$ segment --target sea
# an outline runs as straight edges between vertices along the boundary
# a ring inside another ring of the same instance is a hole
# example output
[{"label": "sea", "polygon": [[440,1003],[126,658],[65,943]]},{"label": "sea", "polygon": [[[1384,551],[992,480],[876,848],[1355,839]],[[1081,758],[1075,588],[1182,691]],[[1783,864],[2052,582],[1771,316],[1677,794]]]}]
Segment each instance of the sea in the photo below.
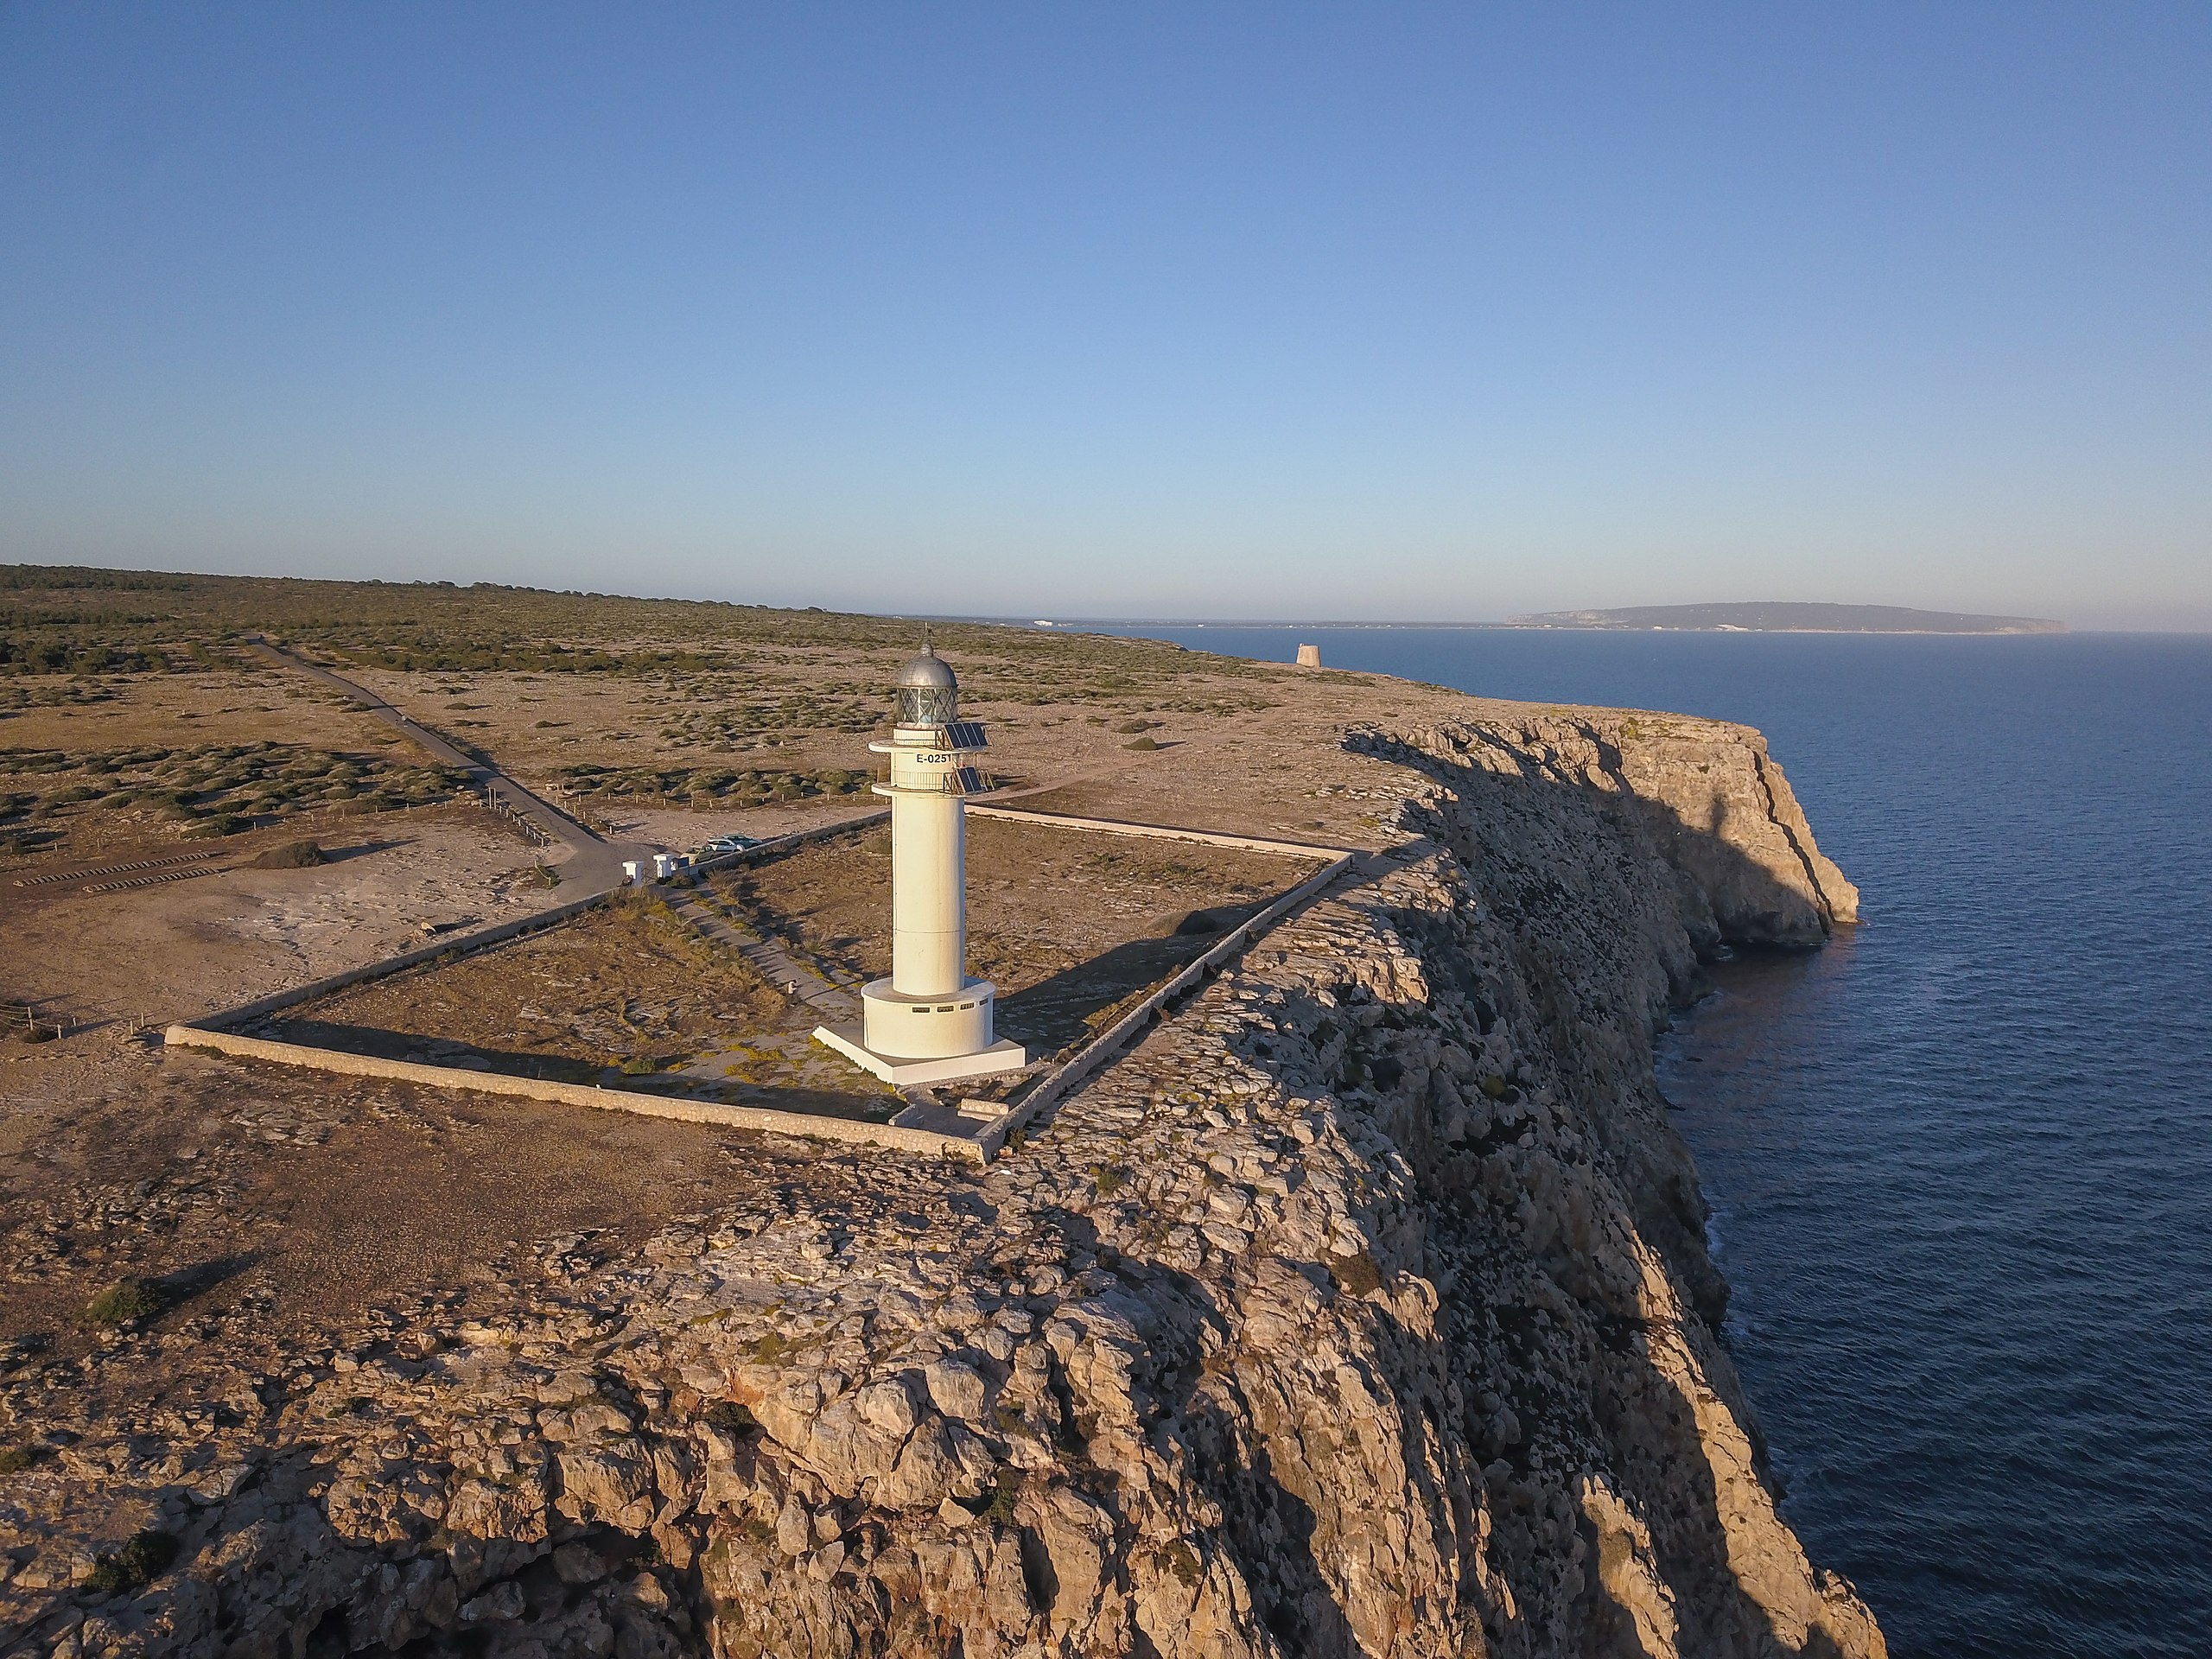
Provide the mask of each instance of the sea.
[{"label": "sea", "polygon": [[1905,1659],[2212,1656],[2212,637],[2109,633],[1995,637],[1567,632],[1417,627],[1267,628],[1137,625],[1112,630],[1277,661],[1314,642],[1326,666],[1376,671],[1500,697],[1679,711],[1747,722],[1765,732],[1826,850],[1863,891],[1863,919],[1816,953],[1739,954],[1661,1045],[1660,1080],[1699,1162],[1733,1301],[1725,1335],[1766,1432],[1789,1518],[1814,1559],[1853,1580]]}]

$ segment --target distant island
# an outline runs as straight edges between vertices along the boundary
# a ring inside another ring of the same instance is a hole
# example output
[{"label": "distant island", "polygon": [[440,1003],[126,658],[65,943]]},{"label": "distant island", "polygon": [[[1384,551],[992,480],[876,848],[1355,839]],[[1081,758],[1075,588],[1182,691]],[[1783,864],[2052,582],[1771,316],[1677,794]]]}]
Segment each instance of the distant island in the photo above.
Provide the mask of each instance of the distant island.
[{"label": "distant island", "polygon": [[1564,629],[1979,634],[2063,633],[2069,630],[2062,620],[2024,617],[1948,613],[1889,606],[1797,602],[1745,602],[1645,607],[1536,613],[1513,618],[1510,626]]}]

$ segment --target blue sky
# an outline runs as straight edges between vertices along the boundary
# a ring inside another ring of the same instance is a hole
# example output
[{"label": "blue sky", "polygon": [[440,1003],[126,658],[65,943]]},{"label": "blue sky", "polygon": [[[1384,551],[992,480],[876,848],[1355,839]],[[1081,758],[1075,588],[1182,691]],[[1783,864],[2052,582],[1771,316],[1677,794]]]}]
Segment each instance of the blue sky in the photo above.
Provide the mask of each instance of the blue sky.
[{"label": "blue sky", "polygon": [[2200,3],[2048,5],[300,5],[0,4],[0,558],[315,575],[441,577],[899,610],[1465,620],[1572,606],[1785,597],[2032,612],[2091,626],[2212,628],[2212,12]]}]

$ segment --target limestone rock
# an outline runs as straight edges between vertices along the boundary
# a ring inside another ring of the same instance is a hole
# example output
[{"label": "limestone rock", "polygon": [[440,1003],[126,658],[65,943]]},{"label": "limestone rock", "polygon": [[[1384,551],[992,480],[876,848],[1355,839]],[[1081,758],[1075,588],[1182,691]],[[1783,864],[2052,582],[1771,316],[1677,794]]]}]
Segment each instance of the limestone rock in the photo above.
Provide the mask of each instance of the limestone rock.
[{"label": "limestone rock", "polygon": [[939,1360],[930,1363],[923,1372],[931,1402],[944,1414],[973,1423],[982,1420],[988,1400],[988,1389],[982,1378],[972,1367],[956,1360]]},{"label": "limestone rock", "polygon": [[[1813,1566],[1776,1509],[1751,1414],[1714,1329],[1726,1291],[1706,1255],[1696,1173],[1652,1079],[1650,1029],[1700,984],[1700,958],[1728,940],[1812,944],[1856,911],[1757,734],[1716,722],[1588,711],[1356,734],[1353,745],[1400,769],[1408,841],[1268,934],[984,1171],[823,1155],[822,1179],[693,1216],[629,1254],[555,1243],[560,1274],[529,1308],[472,1320],[441,1304],[221,1378],[162,1433],[70,1420],[65,1453],[11,1475],[0,1617],[25,1650],[140,1656],[359,1650],[631,1659],[662,1655],[1224,1659],[1884,1654],[1881,1633],[1847,1583]],[[177,1541],[177,1560],[137,1592],[88,1606],[71,1588],[117,1541],[95,1529],[135,1503]],[[8,1421],[64,1427],[66,1392],[32,1393],[0,1375]]]}]

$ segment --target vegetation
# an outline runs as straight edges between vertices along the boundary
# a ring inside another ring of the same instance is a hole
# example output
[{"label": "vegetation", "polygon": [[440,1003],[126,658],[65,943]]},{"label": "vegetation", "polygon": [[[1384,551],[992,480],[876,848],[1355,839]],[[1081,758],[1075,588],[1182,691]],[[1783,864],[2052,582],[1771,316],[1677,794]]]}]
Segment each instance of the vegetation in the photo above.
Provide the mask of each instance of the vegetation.
[{"label": "vegetation", "polygon": [[118,694],[113,683],[92,677],[77,677],[57,682],[47,681],[38,683],[0,683],[0,720],[14,716],[29,709],[86,706],[115,700]]},{"label": "vegetation", "polygon": [[325,855],[318,842],[310,839],[289,842],[264,853],[253,861],[254,868],[272,869],[311,868],[327,862]]},{"label": "vegetation", "polygon": [[1198,1556],[1185,1540],[1178,1537],[1160,1548],[1159,1554],[1179,1581],[1186,1588],[1195,1587],[1203,1578],[1203,1567]]},{"label": "vegetation", "polygon": [[440,766],[410,766],[370,755],[348,754],[267,741],[178,748],[153,746],[106,752],[0,749],[0,778],[39,786],[0,791],[0,850],[24,851],[62,839],[68,817],[79,810],[126,812],[172,823],[187,834],[220,835],[317,810],[374,810],[446,800],[469,785],[466,773]]},{"label": "vegetation", "polygon": [[1378,1265],[1369,1253],[1363,1251],[1352,1255],[1331,1257],[1328,1265],[1332,1276],[1341,1293],[1354,1297],[1363,1296],[1378,1288],[1383,1281]]},{"label": "vegetation", "polygon": [[688,696],[714,702],[717,706],[690,709],[664,726],[660,735],[669,742],[699,747],[747,747],[759,741],[773,747],[785,734],[829,731],[863,734],[873,729],[883,714],[884,700],[880,688],[851,687],[846,696],[799,695],[762,696],[757,689],[758,677],[721,676],[691,683],[683,688]]},{"label": "vegetation", "polygon": [[1020,1475],[1008,1471],[1001,1471],[980,1515],[982,1518],[1001,1525],[1012,1524],[1020,1490]]},{"label": "vegetation", "polygon": [[94,1595],[111,1595],[139,1587],[157,1577],[173,1563],[181,1551],[179,1541],[166,1532],[150,1529],[140,1531],[115,1552],[100,1554],[83,1587]]},{"label": "vegetation", "polygon": [[865,791],[872,776],[865,770],[779,771],[772,769],[620,768],[581,764],[561,767],[556,773],[570,795],[610,798],[650,797],[705,804],[744,806]]},{"label": "vegetation", "polygon": [[761,1433],[761,1427],[749,1408],[737,1402],[725,1400],[717,1402],[707,1408],[702,1416],[709,1424],[740,1438],[749,1438]]},{"label": "vegetation", "polygon": [[[530,589],[486,584],[352,582],[132,572],[28,565],[0,569],[0,676],[179,673],[219,668],[260,671],[260,662],[241,649],[248,635],[260,632],[361,665],[441,672],[492,671],[670,677],[791,665],[793,652],[827,646],[890,653],[911,650],[919,626],[911,620],[822,611]],[[972,623],[931,623],[938,647],[960,657],[963,689],[970,697],[1045,704],[1159,698],[1169,682],[1192,677],[1262,678],[1270,667],[1159,642]],[[872,680],[836,689],[864,701],[872,721],[882,689]],[[1154,701],[1151,708],[1203,705]]]},{"label": "vegetation", "polygon": [[90,1300],[83,1315],[88,1323],[103,1326],[118,1326],[149,1319],[160,1313],[167,1301],[157,1287],[145,1280],[127,1276],[104,1288]]},{"label": "vegetation", "polygon": [[341,647],[355,664],[410,671],[488,671],[596,674],[631,677],[728,668],[732,660],[719,655],[684,650],[644,650],[618,652],[550,643],[483,643],[448,640],[432,635],[412,640],[385,640]]}]

